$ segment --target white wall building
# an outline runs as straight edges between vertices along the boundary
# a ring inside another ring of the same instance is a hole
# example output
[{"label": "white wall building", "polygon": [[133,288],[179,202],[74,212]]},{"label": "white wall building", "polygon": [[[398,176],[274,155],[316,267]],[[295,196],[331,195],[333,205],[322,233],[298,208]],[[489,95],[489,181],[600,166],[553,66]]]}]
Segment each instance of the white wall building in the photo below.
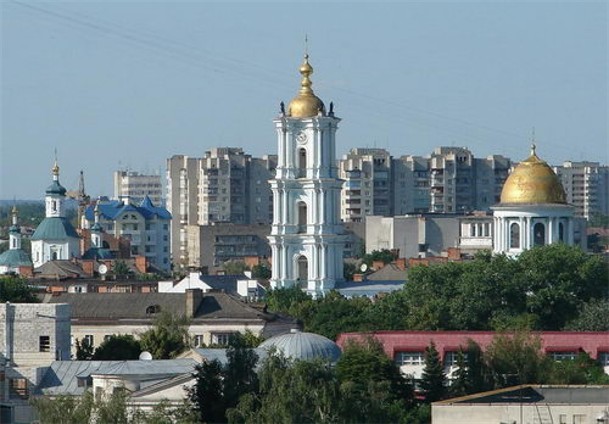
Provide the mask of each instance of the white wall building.
[{"label": "white wall building", "polygon": [[45,200],[45,218],[37,228],[31,238],[32,260],[34,267],[36,268],[51,260],[67,260],[80,255],[80,237],[76,232],[73,226],[64,216],[64,203],[66,196],[66,189],[59,182],[59,167],[56,161],[52,169],[53,180],[51,185],[46,189]]},{"label": "white wall building", "polygon": [[579,244],[585,249],[585,232],[574,219],[574,207],[567,203],[565,193],[560,181],[550,166],[537,156],[533,144],[530,156],[516,167],[505,182],[501,195],[501,202],[492,208],[494,217],[494,252],[516,255],[535,246],[540,246],[560,242],[566,243],[570,245]]},{"label": "white wall building", "polygon": [[309,78],[313,70],[306,55],[300,69],[302,77],[300,92],[289,104],[274,121],[278,137],[278,164],[275,178],[270,181],[273,198],[273,224],[269,238],[272,254],[272,287],[287,287],[298,285],[312,293],[320,293],[333,288],[336,281],[342,279],[344,239],[342,226],[340,222],[340,193],[342,181],[338,179],[335,158],[335,133],[340,119],[334,116],[332,103],[327,113],[323,103],[313,92]]}]

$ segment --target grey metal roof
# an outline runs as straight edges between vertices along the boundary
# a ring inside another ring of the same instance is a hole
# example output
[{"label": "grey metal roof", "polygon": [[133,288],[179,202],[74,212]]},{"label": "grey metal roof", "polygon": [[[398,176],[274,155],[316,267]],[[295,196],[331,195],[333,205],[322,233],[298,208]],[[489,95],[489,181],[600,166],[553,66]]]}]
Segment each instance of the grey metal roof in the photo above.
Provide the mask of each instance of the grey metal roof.
[{"label": "grey metal roof", "polygon": [[405,282],[400,280],[401,281],[383,281],[345,282],[337,282],[335,289],[342,295],[348,298],[361,296],[370,297],[376,296],[377,294],[386,293],[402,289],[404,286]]},{"label": "grey metal roof", "polygon": [[325,337],[317,334],[292,330],[292,332],[270,338],[263,343],[258,347],[268,350],[274,347],[285,356],[292,359],[309,360],[318,358],[334,362],[338,360],[341,354],[341,351],[337,344]]},{"label": "grey metal roof", "polygon": [[0,255],[0,265],[12,267],[27,266],[32,266],[32,262],[28,254],[22,249],[12,249],[4,252]]},{"label": "grey metal roof", "polygon": [[87,378],[94,374],[107,375],[136,376],[139,380],[148,382],[144,385],[150,385],[177,375],[193,372],[196,362],[191,359],[175,359],[171,360],[156,360],[144,361],[140,360],[126,361],[54,361],[45,373],[37,389],[35,394],[56,395],[81,395],[86,389],[85,385],[78,386],[78,380]]},{"label": "grey metal roof", "polygon": [[[47,300],[51,303],[69,303],[72,307],[72,318],[82,320],[135,319],[152,319],[155,315],[150,313],[148,307],[158,305],[161,312],[166,311],[175,315],[186,315],[186,297],[184,293],[62,293]],[[270,319],[270,317],[225,293],[206,293],[195,314],[194,319]]]},{"label": "grey metal roof", "polygon": [[554,404],[591,404],[600,403],[605,405],[609,403],[609,385],[600,386],[572,385],[523,385],[486,392],[471,395],[459,398],[445,400],[441,403],[468,404],[476,403],[493,404],[516,403],[524,403],[529,404],[533,403]]},{"label": "grey metal roof", "polygon": [[80,265],[69,260],[55,260],[46,262],[42,265],[34,270],[34,273],[37,277],[42,278],[48,277],[56,279],[57,278],[66,278],[75,276],[82,277],[86,275],[86,274]]},{"label": "grey metal roof", "polygon": [[72,237],[73,238],[79,238],[79,236],[70,222],[64,217],[47,217],[39,224],[31,238],[31,240],[60,240]]}]

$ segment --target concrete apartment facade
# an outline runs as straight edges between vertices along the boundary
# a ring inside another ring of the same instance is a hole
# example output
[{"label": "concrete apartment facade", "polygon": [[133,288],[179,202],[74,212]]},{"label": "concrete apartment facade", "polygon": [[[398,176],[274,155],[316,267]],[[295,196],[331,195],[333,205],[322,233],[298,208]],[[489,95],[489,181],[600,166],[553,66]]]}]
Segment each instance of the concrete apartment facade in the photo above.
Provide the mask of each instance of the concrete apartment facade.
[{"label": "concrete apartment facade", "polygon": [[123,170],[113,172],[113,199],[128,202],[139,203],[143,201],[147,195],[155,205],[162,206],[165,202],[160,174],[144,174],[133,171]]},{"label": "concrete apartment facade", "polygon": [[567,203],[575,206],[575,216],[589,219],[596,214],[609,215],[609,166],[602,166],[597,162],[584,162],[566,161],[562,165],[553,167],[554,172],[558,175],[565,191]]}]

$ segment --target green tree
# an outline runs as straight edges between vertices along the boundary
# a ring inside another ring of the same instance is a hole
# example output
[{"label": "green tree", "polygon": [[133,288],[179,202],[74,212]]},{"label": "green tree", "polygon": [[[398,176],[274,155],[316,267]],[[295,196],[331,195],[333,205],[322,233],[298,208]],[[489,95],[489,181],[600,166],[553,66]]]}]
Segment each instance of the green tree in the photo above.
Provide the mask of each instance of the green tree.
[{"label": "green tree", "polygon": [[96,422],[102,423],[123,424],[130,424],[130,414],[127,407],[128,393],[126,390],[114,390],[108,398],[102,399],[95,402],[95,416]]},{"label": "green tree", "polygon": [[95,350],[92,359],[97,360],[133,360],[138,359],[142,350],[139,341],[135,339],[132,335],[112,335],[103,341]]},{"label": "green tree", "polygon": [[270,279],[272,275],[271,269],[267,266],[263,264],[259,264],[252,267],[252,276],[253,278],[266,279]]},{"label": "green tree", "polygon": [[227,275],[236,275],[243,274],[248,268],[245,262],[236,260],[225,261],[222,265],[223,269]]},{"label": "green tree", "polygon": [[31,403],[37,413],[40,424],[62,424],[85,423],[90,423],[94,404],[93,394],[87,390],[82,396],[73,396],[61,395],[54,398],[38,397],[32,399]]},{"label": "green tree", "polygon": [[577,317],[576,317],[566,325],[566,329],[578,331],[609,331],[609,298],[600,298],[598,299],[593,299],[581,305]]},{"label": "green tree", "polygon": [[395,255],[392,251],[385,249],[379,251],[377,250],[373,251],[370,253],[363,256],[362,261],[368,265],[368,266],[372,266],[374,261],[381,261],[385,264],[390,263],[396,259]]},{"label": "green tree", "polygon": [[118,261],[115,261],[113,266],[112,271],[116,277],[126,277],[132,274],[132,272],[128,265],[127,265],[125,261],[121,260],[116,260]]},{"label": "green tree", "polygon": [[223,391],[225,400],[226,407],[231,408],[236,406],[241,396],[247,393],[258,391],[258,377],[255,370],[256,365],[258,361],[258,355],[248,346],[244,337],[240,334],[236,334],[230,338],[226,353],[228,362],[224,372],[224,377],[223,381],[224,387]]},{"label": "green tree", "polygon": [[457,353],[456,365],[456,369],[453,374],[452,379],[450,386],[450,392],[451,396],[455,397],[459,397],[471,393],[470,382],[468,376],[468,369],[464,352],[460,348]]},{"label": "green tree", "polygon": [[26,280],[19,277],[9,276],[0,276],[0,302],[23,303],[37,303],[41,301],[36,297],[33,289],[27,284]]},{"label": "green tree", "polygon": [[225,414],[226,408],[223,393],[223,368],[221,364],[218,360],[211,360],[197,365],[194,372],[195,384],[188,390],[190,402],[193,406],[194,410],[198,412],[200,421],[204,423],[219,423],[226,422]]},{"label": "green tree", "polygon": [[412,389],[403,377],[395,363],[387,356],[381,343],[375,338],[369,337],[360,342],[348,342],[343,349],[343,353],[336,365],[337,378],[343,383],[350,382],[354,384],[355,388],[361,391],[365,391],[371,382],[387,382],[390,389],[391,396],[396,400],[408,402],[412,399]]},{"label": "green tree", "polygon": [[609,384],[609,375],[606,374],[602,365],[598,362],[590,358],[589,354],[581,352],[574,360],[549,361],[548,368],[541,377],[541,383],[546,384],[556,384],[563,385],[567,384],[594,385],[598,385]]},{"label": "green tree", "polygon": [[258,358],[255,352],[247,345],[247,341],[243,335],[237,334],[230,338],[227,350],[227,363],[224,367],[216,360],[209,362],[205,362],[197,366],[195,374],[196,383],[189,391],[189,397],[191,402],[201,418],[202,422],[226,422],[226,409],[236,407],[241,396],[258,392],[258,376],[255,371]]},{"label": "green tree", "polygon": [[189,347],[189,336],[188,329],[190,321],[187,317],[181,316],[176,316],[166,312],[162,312],[155,320],[152,327],[140,335],[140,344],[142,349],[151,353],[154,359],[169,359],[174,358]]},{"label": "green tree", "polygon": [[94,352],[94,348],[87,338],[80,341],[77,339],[75,340],[76,350],[76,360],[91,360],[93,356]]},{"label": "green tree", "polygon": [[447,382],[440,356],[433,342],[425,350],[424,368],[421,377],[420,386],[425,397],[425,403],[431,403],[443,399],[447,393]]},{"label": "green tree", "polygon": [[269,310],[282,313],[289,313],[293,311],[293,308],[303,302],[312,300],[311,296],[310,296],[299,288],[294,286],[289,288],[280,288],[268,291],[267,293],[266,300]]},{"label": "green tree", "polygon": [[539,337],[526,332],[517,332],[509,334],[499,334],[495,336],[485,352],[486,359],[492,373],[495,384],[497,388],[520,384],[535,383],[539,383],[547,364],[547,359],[541,351],[541,342]]},{"label": "green tree", "polygon": [[599,298],[607,295],[607,281],[609,281],[609,269],[599,256],[590,256],[577,247],[559,243],[531,249],[523,252],[519,257],[518,262],[521,272],[513,277],[525,280],[526,306],[527,310],[539,316],[540,329],[562,329],[567,321],[574,319],[580,306],[593,298]]}]

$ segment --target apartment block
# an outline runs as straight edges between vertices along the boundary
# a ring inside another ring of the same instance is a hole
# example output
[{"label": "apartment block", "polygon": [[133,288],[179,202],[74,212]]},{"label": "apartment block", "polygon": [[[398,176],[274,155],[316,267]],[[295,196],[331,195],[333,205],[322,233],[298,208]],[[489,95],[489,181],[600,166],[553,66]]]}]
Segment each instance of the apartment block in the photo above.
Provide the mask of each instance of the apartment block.
[{"label": "apartment block", "polygon": [[392,157],[387,150],[372,148],[354,148],[339,161],[339,178],[345,180],[341,192],[341,219],[345,222],[361,222],[366,215],[376,215],[389,216],[393,214],[393,190]]},{"label": "apartment block", "polygon": [[167,161],[167,204],[174,217],[171,224],[171,247],[173,264],[182,267],[196,267],[200,265],[198,226],[206,226],[223,223],[228,223],[241,225],[258,224],[268,225],[272,220],[272,196],[268,182],[274,175],[277,164],[277,155],[271,155],[256,158],[244,152],[242,148],[218,147],[205,152],[202,158],[192,158],[185,156],[174,156]]},{"label": "apartment block", "polygon": [[122,200],[126,202],[140,203],[147,195],[155,205],[163,205],[165,201],[163,194],[161,178],[160,174],[152,175],[143,174],[133,171],[115,171],[113,175],[114,183],[114,191],[113,200]]},{"label": "apartment block", "polygon": [[554,170],[559,177],[565,191],[568,203],[574,205],[576,208],[575,212],[576,216],[588,219],[596,214],[609,215],[609,166],[602,166],[597,162],[583,162],[565,161],[562,166],[555,166]]}]

